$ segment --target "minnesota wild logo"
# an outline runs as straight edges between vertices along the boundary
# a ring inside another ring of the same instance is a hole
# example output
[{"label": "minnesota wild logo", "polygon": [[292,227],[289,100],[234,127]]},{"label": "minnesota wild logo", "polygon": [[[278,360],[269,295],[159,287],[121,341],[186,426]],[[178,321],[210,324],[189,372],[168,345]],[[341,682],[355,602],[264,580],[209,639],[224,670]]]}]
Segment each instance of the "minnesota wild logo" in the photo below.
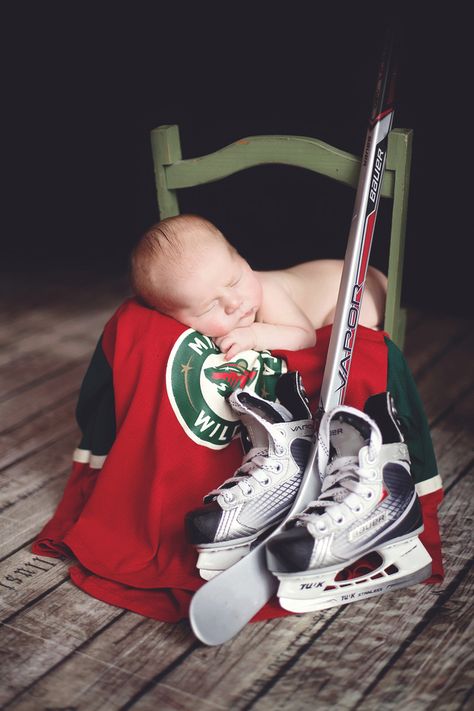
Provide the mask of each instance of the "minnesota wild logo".
[{"label": "minnesota wild logo", "polygon": [[226,397],[236,388],[247,388],[268,399],[274,400],[276,383],[281,375],[287,369],[283,358],[275,358],[268,352],[258,352],[251,350],[243,352],[233,361],[227,361],[211,339],[189,328],[176,341],[168,359],[166,377],[167,393],[176,417],[187,434],[194,442],[215,449],[226,447],[240,431],[240,421],[227,402]]},{"label": "minnesota wild logo", "polygon": [[226,397],[237,388],[244,388],[252,383],[258,374],[258,369],[254,368],[249,371],[247,361],[240,359],[236,362],[227,362],[222,365],[204,369],[205,375],[211,382],[215,384],[220,395]]}]

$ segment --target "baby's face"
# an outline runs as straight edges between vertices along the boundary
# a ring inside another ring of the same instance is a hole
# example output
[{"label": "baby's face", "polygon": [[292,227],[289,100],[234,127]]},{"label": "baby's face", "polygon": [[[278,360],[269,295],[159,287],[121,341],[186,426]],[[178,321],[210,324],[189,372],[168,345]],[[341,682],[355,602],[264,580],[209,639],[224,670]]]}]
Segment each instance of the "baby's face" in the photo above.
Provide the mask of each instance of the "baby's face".
[{"label": "baby's face", "polygon": [[212,250],[197,258],[195,269],[192,269],[188,277],[181,276],[175,283],[177,302],[176,308],[168,314],[186,325],[210,337],[221,337],[237,327],[251,326],[261,305],[262,293],[260,282],[246,261],[234,250],[223,244],[217,244]]}]

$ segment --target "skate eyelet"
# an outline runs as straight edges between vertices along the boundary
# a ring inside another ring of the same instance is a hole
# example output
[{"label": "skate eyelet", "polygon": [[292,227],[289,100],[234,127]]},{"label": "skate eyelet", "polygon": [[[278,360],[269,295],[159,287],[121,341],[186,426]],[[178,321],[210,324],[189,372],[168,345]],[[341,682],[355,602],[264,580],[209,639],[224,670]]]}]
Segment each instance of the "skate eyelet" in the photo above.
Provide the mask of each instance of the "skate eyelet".
[{"label": "skate eyelet", "polygon": [[225,501],[230,503],[234,501],[234,495],[230,493],[225,493],[224,496]]},{"label": "skate eyelet", "polygon": [[270,477],[265,478],[267,479],[261,481],[262,486],[268,486],[271,482],[271,481]]},{"label": "skate eyelet", "polygon": [[372,456],[369,452],[367,455],[367,461],[370,465],[371,464],[375,463],[376,459],[376,455]]},{"label": "skate eyelet", "polygon": [[361,507],[360,505],[356,507],[352,510],[356,513],[360,513],[362,510],[362,505]]},{"label": "skate eyelet", "polygon": [[372,499],[374,494],[372,490],[368,491],[366,495],[366,499]]},{"label": "skate eyelet", "polygon": [[323,532],[327,530],[327,529],[326,525],[322,524],[317,524],[317,527],[320,532]]},{"label": "skate eyelet", "polygon": [[280,473],[282,471],[283,467],[281,463],[277,463],[275,466],[275,472]]},{"label": "skate eyelet", "polygon": [[344,517],[342,516],[337,519],[335,519],[336,524],[340,525],[344,523]]}]

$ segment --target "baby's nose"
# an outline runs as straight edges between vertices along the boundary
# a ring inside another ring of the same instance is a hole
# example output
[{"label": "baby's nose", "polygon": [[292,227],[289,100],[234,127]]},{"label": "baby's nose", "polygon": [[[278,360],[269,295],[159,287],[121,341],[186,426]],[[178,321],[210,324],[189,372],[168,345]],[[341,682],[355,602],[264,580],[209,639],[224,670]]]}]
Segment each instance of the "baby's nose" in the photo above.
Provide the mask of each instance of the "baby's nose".
[{"label": "baby's nose", "polygon": [[233,296],[229,296],[226,300],[225,310],[227,314],[231,314],[239,308],[241,304],[241,299],[236,295],[231,295]]}]

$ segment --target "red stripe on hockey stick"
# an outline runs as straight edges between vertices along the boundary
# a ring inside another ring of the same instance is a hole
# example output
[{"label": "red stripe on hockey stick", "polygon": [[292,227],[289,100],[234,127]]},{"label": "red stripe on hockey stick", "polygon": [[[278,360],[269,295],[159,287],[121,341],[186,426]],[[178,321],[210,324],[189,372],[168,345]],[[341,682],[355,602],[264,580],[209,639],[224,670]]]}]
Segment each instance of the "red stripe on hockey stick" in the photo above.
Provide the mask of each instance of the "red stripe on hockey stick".
[{"label": "red stripe on hockey stick", "polygon": [[[370,253],[376,217],[376,212],[374,209],[368,216],[366,222],[365,234],[363,238],[363,247],[361,261],[360,263],[357,281],[358,284],[365,280],[368,265],[368,261]],[[357,295],[357,300],[362,299],[362,288]]]},{"label": "red stripe on hockey stick", "polygon": [[386,116],[393,112],[393,110],[394,109],[390,108],[378,114],[370,123],[372,127],[379,121],[380,121]]}]

